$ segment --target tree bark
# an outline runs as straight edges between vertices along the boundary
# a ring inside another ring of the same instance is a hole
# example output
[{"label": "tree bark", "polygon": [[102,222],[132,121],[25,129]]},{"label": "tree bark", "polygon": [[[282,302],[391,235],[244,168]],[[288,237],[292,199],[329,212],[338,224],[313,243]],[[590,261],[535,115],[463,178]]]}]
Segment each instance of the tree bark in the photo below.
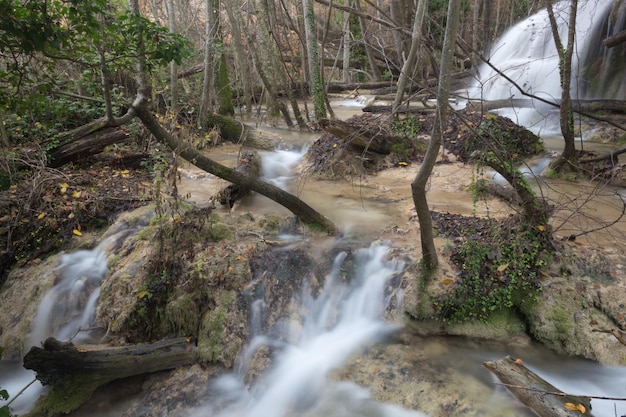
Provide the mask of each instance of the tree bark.
[{"label": "tree bark", "polygon": [[617,34],[609,37],[603,40],[602,45],[608,48],[611,48],[616,46],[622,43],[626,42],[626,30],[623,30]]},{"label": "tree bark", "polygon": [[110,348],[87,349],[82,346],[78,348],[71,343],[49,338],[44,343],[42,348],[33,346],[24,358],[24,367],[35,371],[38,379],[43,384],[51,387],[45,398],[40,399],[27,417],[55,416],[70,413],[88,399],[97,388],[112,381],[128,377],[172,369],[192,364],[197,361],[196,347],[184,338],[170,339],[151,344],[141,344]]},{"label": "tree bark", "polygon": [[131,376],[171,369],[195,363],[197,359],[195,346],[189,343],[183,338],[170,339],[150,344],[141,344],[117,347],[112,348],[99,346],[94,350],[83,347],[78,348],[70,342],[61,342],[53,338],[49,338],[44,343],[42,348],[33,346],[24,358],[24,368],[34,370],[37,374],[37,378],[44,385],[64,385],[69,381],[79,378],[97,381],[101,385],[114,380]]},{"label": "tree bark", "polygon": [[576,24],[576,19],[578,0],[570,0],[569,20],[568,24],[567,43],[565,48],[560,38],[558,31],[558,27],[552,5],[552,0],[546,0],[547,10],[560,64],[560,77],[562,90],[560,108],[560,125],[565,145],[561,157],[556,162],[552,164],[553,168],[558,169],[566,163],[571,165],[575,164],[577,157],[575,146],[575,137],[573,129],[574,124],[572,102],[570,91],[571,86],[572,68],[572,57],[574,50],[574,43]]},{"label": "tree bark", "polygon": [[[508,356],[494,361],[484,362],[484,366],[491,372],[495,374],[515,397],[541,417],[579,417],[583,415],[593,417],[590,413],[591,407],[589,398],[565,394],[527,368],[521,363]],[[575,408],[583,405],[585,412],[583,413],[581,408]]]},{"label": "tree bark", "polygon": [[416,60],[418,55],[420,40],[422,37],[422,27],[426,9],[426,0],[418,0],[414,18],[409,54],[404,63],[399,76],[396,95],[392,107],[392,112],[395,113],[400,107],[407,83],[410,80],[413,73]]},{"label": "tree bark", "polygon": [[437,267],[438,261],[433,232],[432,221],[426,197],[426,186],[435,164],[443,139],[443,127],[446,123],[447,117],[450,76],[453,63],[453,59],[460,13],[460,0],[450,0],[448,5],[447,24],[445,32],[437,97],[437,110],[432,135],[422,164],[414,180],[411,184],[412,194],[420,226],[420,232],[423,263],[427,269],[433,269]]},{"label": "tree bark", "polygon": [[122,129],[113,127],[107,127],[82,137],[76,140],[71,141],[52,149],[49,154],[48,167],[57,168],[70,162],[76,161],[82,158],[97,154],[103,151],[106,146],[116,143],[124,142],[129,139],[129,135]]}]

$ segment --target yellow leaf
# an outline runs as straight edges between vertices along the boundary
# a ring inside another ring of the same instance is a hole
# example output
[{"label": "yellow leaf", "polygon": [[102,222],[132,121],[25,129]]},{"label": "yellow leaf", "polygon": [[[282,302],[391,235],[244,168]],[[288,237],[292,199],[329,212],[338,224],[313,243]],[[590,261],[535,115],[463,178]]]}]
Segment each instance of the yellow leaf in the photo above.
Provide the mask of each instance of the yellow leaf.
[{"label": "yellow leaf", "polygon": [[46,216],[46,213],[40,213],[37,218],[37,219],[41,220],[42,219]]},{"label": "yellow leaf", "polygon": [[523,365],[523,360],[518,358],[517,360],[516,358],[515,362],[514,360],[515,364],[519,365]]},{"label": "yellow leaf", "polygon": [[139,299],[141,299],[145,297],[149,294],[148,290],[146,290],[145,289],[137,292],[136,294]]},{"label": "yellow leaf", "polygon": [[75,214],[72,212],[68,215],[68,219],[71,219],[75,217]]},{"label": "yellow leaf", "polygon": [[240,255],[238,255],[237,258],[237,260],[241,260],[245,259],[244,256]]},{"label": "yellow leaf", "polygon": [[546,231],[546,227],[544,225],[540,225],[536,228],[538,228],[538,230],[544,232],[542,231]]},{"label": "yellow leaf", "polygon": [[75,191],[72,193],[72,197],[76,198],[80,198],[81,194],[81,192],[79,191]]},{"label": "yellow leaf", "polygon": [[337,146],[336,142],[334,145],[333,143],[333,148],[336,148]]},{"label": "yellow leaf", "polygon": [[82,232],[77,229],[75,229],[71,232],[75,235],[79,237],[82,236]]},{"label": "yellow leaf", "polygon": [[454,280],[449,278],[446,278],[442,280],[442,284],[447,285],[448,285],[454,282]]},{"label": "yellow leaf", "polygon": [[585,414],[586,412],[586,408],[581,404],[577,404],[569,403],[570,402],[564,404],[564,405],[567,410],[574,411],[579,411],[581,414]]},{"label": "yellow leaf", "polygon": [[500,265],[497,269],[498,272],[502,272],[508,268],[509,264],[507,263],[505,264]]},{"label": "yellow leaf", "polygon": [[398,165],[403,166],[408,166],[408,163],[406,162],[398,162]]},{"label": "yellow leaf", "polygon": [[61,183],[63,184],[59,184],[60,190],[60,191],[62,194],[66,193],[68,188],[69,188],[69,184],[65,183]]},{"label": "yellow leaf", "polygon": [[233,271],[234,269],[235,268],[229,265],[227,269],[229,270],[227,271]]}]

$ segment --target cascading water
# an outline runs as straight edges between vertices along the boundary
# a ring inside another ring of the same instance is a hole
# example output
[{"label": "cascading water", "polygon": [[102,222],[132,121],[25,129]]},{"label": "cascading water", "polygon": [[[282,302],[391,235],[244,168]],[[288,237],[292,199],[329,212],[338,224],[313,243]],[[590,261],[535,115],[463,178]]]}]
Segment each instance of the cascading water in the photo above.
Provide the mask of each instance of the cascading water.
[{"label": "cascading water", "polygon": [[[468,97],[477,100],[503,100],[516,99],[531,100],[531,104],[522,108],[503,109],[499,113],[536,132],[542,131],[550,124],[558,129],[558,123],[546,122],[547,115],[554,112],[554,107],[529,98],[529,94],[556,103],[560,102],[561,90],[558,54],[552,34],[547,11],[544,9],[511,27],[493,46],[488,56],[489,64],[482,64],[478,71],[478,80],[469,88]],[[579,0],[576,25],[575,50],[572,61],[573,68],[571,94],[575,99],[622,99],[626,93],[626,66],[623,54],[626,47],[622,45],[609,50],[601,45],[603,39],[624,29],[626,10],[622,1],[606,0]],[[554,9],[562,42],[567,42],[570,2],[566,0],[555,4]],[[498,73],[506,74],[506,78]]]},{"label": "cascading water", "polygon": [[[62,254],[57,269],[57,278],[55,284],[46,294],[39,305],[28,340],[25,345],[26,352],[33,346],[40,346],[49,336],[62,341],[71,341],[75,343],[91,343],[98,333],[92,330],[102,281],[108,271],[107,260],[112,251],[122,243],[127,237],[136,232],[139,228],[129,228],[125,223],[120,222],[110,228],[108,237],[92,250],[80,250],[72,253]],[[12,410],[19,415],[29,411],[37,398],[43,393],[43,388],[39,382],[34,380],[35,373],[20,366],[16,368],[9,363],[0,363],[6,373],[0,382],[0,386],[9,392]],[[143,221],[147,222],[151,216],[150,213]]]},{"label": "cascading water", "polygon": [[[369,249],[362,249],[356,253],[358,269],[349,283],[343,282],[340,275],[346,253],[339,254],[317,297],[311,296],[311,288],[305,288],[298,301],[299,309],[275,329],[273,335],[255,333],[241,356],[237,372],[223,376],[213,383],[214,395],[209,404],[197,411],[193,417],[216,415],[220,417],[293,416],[326,416],[417,417],[422,415],[391,405],[378,403],[371,399],[367,391],[353,383],[332,381],[329,374],[361,349],[379,341],[396,328],[384,320],[384,315],[391,301],[401,303],[401,290],[390,290],[390,280],[402,273],[404,265],[400,262],[387,259],[388,246],[374,243]],[[251,389],[246,388],[245,378],[250,366],[250,358],[263,347],[270,347],[278,351],[269,370],[256,381]],[[253,304],[251,329],[260,329],[262,302],[258,301]]]}]

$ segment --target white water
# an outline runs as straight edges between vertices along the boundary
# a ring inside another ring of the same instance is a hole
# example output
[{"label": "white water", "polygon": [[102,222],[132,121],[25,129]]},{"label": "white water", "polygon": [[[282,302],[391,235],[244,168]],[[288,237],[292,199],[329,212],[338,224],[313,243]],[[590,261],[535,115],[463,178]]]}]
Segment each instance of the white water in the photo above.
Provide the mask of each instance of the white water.
[{"label": "white water", "polygon": [[[402,263],[387,259],[388,246],[374,243],[370,248],[356,252],[358,269],[349,283],[341,281],[340,270],[347,254],[343,253],[337,257],[318,297],[312,296],[309,288],[305,288],[296,301],[300,308],[269,334],[255,334],[241,356],[236,373],[226,375],[213,382],[214,396],[206,406],[196,412],[193,417],[212,415],[221,417],[294,416],[324,416],[417,417],[421,414],[373,401],[366,390],[352,383],[334,381],[330,374],[359,351],[381,340],[396,327],[386,322],[383,317],[390,301],[395,298],[397,303],[401,298],[400,290],[393,290],[385,295],[389,280],[405,268]],[[268,345],[278,350],[268,371],[249,387],[245,384],[244,379],[250,365],[249,360],[259,349]],[[252,329],[258,329],[263,309],[259,301],[253,304]]]},{"label": "white water", "polygon": [[[481,65],[477,81],[469,89],[468,95],[472,99],[494,100],[511,99],[530,99],[526,94],[531,94],[555,103],[560,101],[561,91],[558,54],[553,38],[547,11],[543,10],[518,23],[508,30],[493,46],[488,58],[493,68],[487,64]],[[575,51],[572,61],[573,73],[571,91],[572,97],[579,98],[579,85],[586,81],[578,78],[578,70],[587,51],[592,48],[600,48],[596,38],[589,35],[594,27],[601,24],[614,0],[580,0],[576,24]],[[550,124],[558,129],[559,123],[547,118],[555,108],[534,99],[531,108],[516,108],[502,109],[499,113],[537,133],[550,134]],[[562,43],[566,44],[569,16],[569,1],[562,1],[553,5]],[[505,74],[514,84],[498,74],[496,69]]]}]

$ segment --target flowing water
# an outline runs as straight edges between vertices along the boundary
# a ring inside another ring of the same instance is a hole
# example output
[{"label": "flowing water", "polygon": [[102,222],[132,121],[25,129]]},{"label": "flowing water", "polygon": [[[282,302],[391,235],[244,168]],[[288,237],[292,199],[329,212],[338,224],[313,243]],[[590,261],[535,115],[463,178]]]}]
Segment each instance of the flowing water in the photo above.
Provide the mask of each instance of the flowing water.
[{"label": "flowing water", "polygon": [[[560,102],[561,90],[559,67],[559,57],[552,34],[547,11],[544,9],[510,28],[493,46],[487,57],[491,65],[485,63],[479,68],[477,81],[469,87],[469,97],[473,99],[493,100],[528,99],[530,104],[520,107],[501,109],[499,113],[538,133],[548,134],[559,131],[558,110],[537,100],[530,100],[528,93],[554,103]],[[580,0],[576,24],[575,51],[572,60],[572,81],[571,96],[576,99],[622,99],[626,94],[626,65],[623,57],[624,45],[609,49],[601,46],[602,40],[623,30],[626,8],[621,0]],[[569,7],[570,1],[561,1],[554,4],[555,15],[558,23],[560,36],[565,44],[567,38]],[[613,5],[619,6],[610,20],[609,14]]]},{"label": "flowing water", "polygon": [[[393,405],[375,402],[367,390],[353,383],[336,381],[332,376],[335,370],[373,344],[381,343],[396,327],[382,319],[391,298],[399,304],[401,292],[388,290],[388,282],[402,270],[403,263],[388,258],[388,246],[377,244],[357,252],[363,266],[348,284],[337,278],[345,254],[339,256],[320,293],[314,298],[306,288],[296,298],[301,306],[290,319],[270,334],[260,332],[264,309],[261,300],[253,304],[251,341],[241,355],[236,371],[212,382],[213,401],[199,409],[193,416],[241,417],[250,416],[327,416],[414,417],[422,415]],[[396,170],[380,173],[373,183],[300,179],[294,174],[307,147],[317,136],[299,135],[296,149],[262,153],[262,174],[266,180],[301,195],[303,199],[335,221],[348,234],[373,235],[382,227],[395,225],[395,230],[408,229],[407,220],[411,215],[410,182],[412,170]],[[475,384],[492,383],[494,379],[479,365],[484,361],[515,353],[523,355],[526,364],[562,390],[588,395],[623,396],[626,387],[623,383],[624,370],[577,359],[559,357],[538,346],[526,346],[520,350],[467,343],[462,340],[432,338],[428,340],[414,340],[416,352],[428,351],[441,365],[443,373],[462,371],[477,378]],[[99,284],[106,273],[106,260],[118,238],[109,238],[93,250],[63,255],[58,268],[59,276],[56,284],[41,304],[31,340],[36,345],[48,336],[77,340],[91,337],[88,331],[98,296]],[[439,166],[431,182],[429,197],[434,209],[450,209],[461,214],[488,212],[492,215],[500,209],[495,203],[483,208],[473,202],[465,184],[474,176],[469,167]],[[181,194],[202,205],[209,190],[219,189],[220,181],[210,176],[197,175],[188,167],[179,189]],[[268,371],[251,387],[243,382],[253,354],[267,345],[277,352]],[[0,362],[0,386],[14,395],[32,379],[32,373],[26,373],[15,363]],[[286,214],[283,208],[260,196],[252,196],[232,209],[239,212],[252,211]],[[483,414],[496,417],[500,407],[516,408],[514,399],[496,387],[493,396],[479,407],[490,409]],[[593,400],[595,415],[608,417],[626,414],[626,407],[611,401]],[[35,384],[12,405],[17,413],[26,411],[42,389]],[[237,156],[236,148],[221,147],[212,155],[216,160],[232,165]],[[415,245],[416,232],[412,230],[405,243]],[[530,415],[525,409],[520,408],[511,415],[520,417]],[[98,414],[94,411],[88,415],[116,416],[120,414]],[[398,190],[398,183],[407,183],[406,189]]]},{"label": "flowing water", "polygon": [[[341,281],[340,272],[346,253],[338,255],[320,293],[313,298],[310,288],[305,288],[297,303],[299,307],[294,316],[281,323],[278,331],[274,330],[268,334],[254,334],[236,367],[237,373],[225,375],[213,382],[214,399],[192,416],[246,417],[265,416],[281,417],[286,416],[344,416],[417,417],[421,414],[371,400],[367,391],[353,383],[332,381],[330,374],[359,350],[381,340],[396,327],[383,319],[390,300],[401,298],[400,290],[385,291],[391,278],[402,272],[404,264],[387,258],[388,246],[374,243],[370,248],[356,251],[358,270],[349,283]],[[258,379],[250,390],[245,382],[249,364],[248,359],[266,345],[279,350],[268,371]],[[259,314],[263,311],[258,301],[254,310]],[[264,318],[253,315],[252,322],[261,322]]]}]

